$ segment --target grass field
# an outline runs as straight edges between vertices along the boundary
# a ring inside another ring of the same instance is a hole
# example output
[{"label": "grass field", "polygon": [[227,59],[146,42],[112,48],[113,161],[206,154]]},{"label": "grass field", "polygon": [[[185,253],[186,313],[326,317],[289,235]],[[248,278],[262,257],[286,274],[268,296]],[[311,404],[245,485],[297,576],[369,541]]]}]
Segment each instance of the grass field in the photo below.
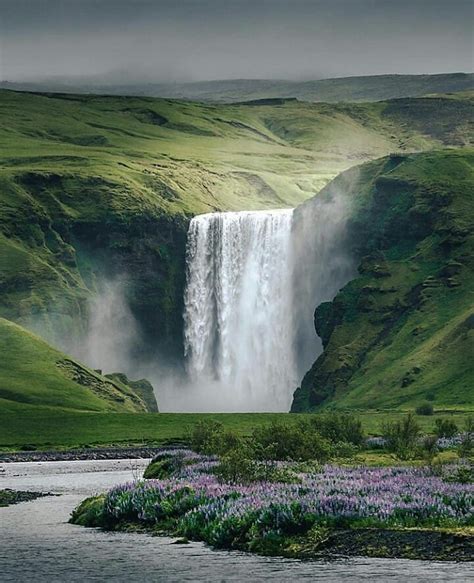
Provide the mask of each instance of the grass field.
[{"label": "grass field", "polygon": [[[305,418],[307,414],[269,413],[217,413],[213,414],[189,413],[130,414],[126,413],[98,413],[80,412],[29,406],[0,400],[0,450],[15,450],[32,446],[39,449],[59,449],[86,446],[157,444],[184,439],[189,429],[196,423],[202,420],[216,420],[221,422],[228,428],[243,434],[249,433],[255,426],[276,420],[292,423]],[[357,414],[362,421],[367,434],[378,435],[383,421],[399,419],[405,413],[400,411],[364,411]],[[436,413],[432,416],[417,416],[417,420],[425,432],[431,430],[437,417],[454,419],[461,428],[466,417],[473,412],[452,410]]]},{"label": "grass field", "polygon": [[86,367],[49,345],[40,338],[10,321],[0,318],[0,394],[0,401],[10,402],[12,407],[26,405],[33,407],[37,405],[50,407],[53,411],[55,407],[89,411],[143,412],[148,410],[142,399],[128,386],[117,379],[111,380]]}]

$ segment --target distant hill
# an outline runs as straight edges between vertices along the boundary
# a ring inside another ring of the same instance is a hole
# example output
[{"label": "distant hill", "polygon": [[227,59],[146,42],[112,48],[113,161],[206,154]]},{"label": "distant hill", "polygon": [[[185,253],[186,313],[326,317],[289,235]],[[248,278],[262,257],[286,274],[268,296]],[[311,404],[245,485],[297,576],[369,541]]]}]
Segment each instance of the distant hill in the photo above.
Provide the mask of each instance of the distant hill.
[{"label": "distant hill", "polygon": [[315,327],[323,342],[324,351],[309,370],[295,394],[292,411],[309,411],[324,408],[365,409],[410,409],[428,401],[437,409],[473,409],[474,366],[473,357],[474,335],[473,285],[474,279],[474,149],[460,149],[417,154],[391,156],[351,169],[340,175],[315,198],[296,209],[297,221],[306,213],[318,213],[325,196],[343,192],[354,201],[350,230],[359,263],[359,275],[342,289],[331,302],[323,303],[315,309]]},{"label": "distant hill", "polygon": [[431,75],[384,75],[351,77],[305,81],[246,79],[221,80],[187,83],[156,83],[125,85],[109,85],[85,80],[81,82],[73,79],[39,83],[1,83],[0,88],[30,91],[50,91],[72,93],[93,93],[97,94],[149,96],[212,102],[236,102],[271,98],[292,97],[303,101],[318,102],[367,102],[406,97],[415,97],[432,94],[457,92],[474,89],[474,73],[451,73]]},{"label": "distant hill", "polygon": [[[141,412],[157,410],[154,401],[139,391],[133,391],[125,375],[116,375],[111,378],[106,378],[52,347],[43,340],[21,327],[0,317],[0,407],[3,411],[18,410],[34,406],[84,411]],[[149,401],[148,407],[144,399]]]}]

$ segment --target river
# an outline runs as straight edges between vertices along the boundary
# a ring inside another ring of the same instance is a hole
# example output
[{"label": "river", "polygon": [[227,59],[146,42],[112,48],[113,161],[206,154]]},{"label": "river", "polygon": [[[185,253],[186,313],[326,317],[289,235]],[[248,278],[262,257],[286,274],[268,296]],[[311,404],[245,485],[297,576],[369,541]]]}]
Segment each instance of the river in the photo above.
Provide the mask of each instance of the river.
[{"label": "river", "polygon": [[0,488],[52,492],[61,495],[46,497],[0,509],[0,581],[21,583],[28,581],[44,582],[99,581],[156,582],[257,582],[261,581],[284,582],[294,580],[335,582],[348,581],[352,583],[361,581],[402,583],[409,580],[418,582],[450,582],[474,580],[474,564],[439,563],[403,560],[354,558],[322,562],[268,558],[237,552],[213,551],[200,543],[173,545],[170,538],[127,533],[109,533],[68,524],[68,518],[73,508],[86,496],[103,491],[114,485],[135,479],[140,475],[147,460],[106,460],[96,461],[11,463],[0,465]]}]

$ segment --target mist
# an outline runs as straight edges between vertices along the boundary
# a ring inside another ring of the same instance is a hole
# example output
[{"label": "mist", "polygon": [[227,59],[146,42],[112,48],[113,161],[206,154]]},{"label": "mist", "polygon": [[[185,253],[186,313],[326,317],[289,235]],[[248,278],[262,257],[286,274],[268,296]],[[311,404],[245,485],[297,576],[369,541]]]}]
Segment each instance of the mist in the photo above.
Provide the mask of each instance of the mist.
[{"label": "mist", "polygon": [[302,204],[295,210],[292,231],[292,266],[294,309],[294,348],[296,355],[298,371],[300,380],[310,368],[323,349],[321,340],[316,333],[314,319],[314,311],[320,304],[333,300],[338,291],[356,275],[357,271],[356,255],[352,247],[348,231],[348,223],[351,213],[353,201],[332,183],[324,192]]},{"label": "mist", "polygon": [[249,78],[302,80],[332,77],[394,73],[409,73],[413,74],[472,70],[472,2],[465,0],[401,0],[394,2],[371,0],[233,0],[102,0],[0,0],[0,75],[2,80],[19,81],[58,78],[85,82],[119,84]]},{"label": "mist", "polygon": [[88,321],[85,335],[72,350],[73,354],[92,368],[101,369],[104,373],[119,372],[131,373],[135,372],[136,365],[133,355],[139,336],[139,327],[128,305],[126,298],[127,278],[123,277],[103,281],[99,283],[97,293],[91,298],[88,308]]}]

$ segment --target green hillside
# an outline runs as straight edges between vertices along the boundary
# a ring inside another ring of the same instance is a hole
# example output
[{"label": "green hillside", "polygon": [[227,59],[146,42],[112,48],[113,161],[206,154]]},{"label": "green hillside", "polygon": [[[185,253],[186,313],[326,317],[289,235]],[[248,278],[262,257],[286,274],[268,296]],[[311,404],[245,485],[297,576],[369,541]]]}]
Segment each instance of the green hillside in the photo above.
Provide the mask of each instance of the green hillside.
[{"label": "green hillside", "polygon": [[35,405],[54,409],[96,412],[144,412],[148,410],[143,399],[127,385],[117,379],[106,378],[82,365],[49,345],[41,339],[17,325],[0,317],[0,408],[4,411],[28,410],[28,406]]},{"label": "green hillside", "polygon": [[409,409],[428,401],[437,409],[474,409],[474,150],[466,149],[389,157],[346,171],[320,193],[321,198],[339,190],[354,200],[350,230],[353,245],[359,258],[359,276],[343,288],[332,302],[324,303],[316,309],[315,326],[324,343],[324,351],[304,378],[294,397],[292,411],[306,411],[324,407],[359,409]]},{"label": "green hillside", "polygon": [[0,315],[42,332],[53,342],[80,332],[90,295],[103,279],[127,274],[127,300],[139,324],[142,342],[136,348],[145,352],[150,347],[172,356],[181,352],[182,300],[186,227],[190,216],[207,211],[254,209],[294,206],[316,194],[331,178],[354,164],[394,152],[472,144],[472,129],[466,122],[474,112],[472,95],[409,99],[358,105],[309,104],[290,100],[271,105],[208,105],[147,98],[64,95],[43,95],[0,91]]},{"label": "green hillside", "polygon": [[30,91],[57,91],[77,93],[96,93],[120,95],[139,95],[212,102],[235,102],[260,99],[290,97],[313,102],[366,102],[405,97],[417,97],[434,93],[444,93],[462,91],[474,88],[474,75],[467,73],[449,73],[432,75],[390,75],[360,76],[304,81],[252,79],[236,79],[181,83],[156,83],[120,85],[101,85],[84,80],[79,85],[75,79],[60,81],[39,83],[2,83],[0,87]]}]

